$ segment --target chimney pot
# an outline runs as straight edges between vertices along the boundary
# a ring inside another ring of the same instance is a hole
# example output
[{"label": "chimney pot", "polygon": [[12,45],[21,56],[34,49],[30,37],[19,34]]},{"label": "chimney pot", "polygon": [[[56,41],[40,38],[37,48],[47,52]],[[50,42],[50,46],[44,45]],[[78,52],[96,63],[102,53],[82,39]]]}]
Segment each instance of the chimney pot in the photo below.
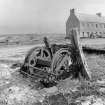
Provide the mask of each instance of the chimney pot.
[{"label": "chimney pot", "polygon": [[101,17],[102,15],[100,12],[95,14],[98,16]]}]

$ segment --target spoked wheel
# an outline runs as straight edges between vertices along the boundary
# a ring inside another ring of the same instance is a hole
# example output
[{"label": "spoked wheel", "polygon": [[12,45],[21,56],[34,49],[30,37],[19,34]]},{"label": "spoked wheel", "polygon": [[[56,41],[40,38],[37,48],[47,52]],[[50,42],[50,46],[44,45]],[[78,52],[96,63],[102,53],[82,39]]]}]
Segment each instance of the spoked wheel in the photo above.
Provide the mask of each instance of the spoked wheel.
[{"label": "spoked wheel", "polygon": [[51,56],[49,51],[44,47],[36,47],[38,48],[34,48],[29,51],[26,57],[24,62],[24,66],[27,68],[27,72],[31,74],[35,73],[34,72],[34,67],[37,66],[37,62],[39,59],[44,61],[45,59],[47,61],[51,61]]},{"label": "spoked wheel", "polygon": [[64,74],[69,72],[69,68],[72,63],[71,60],[70,53],[67,49],[63,49],[63,48],[59,50],[54,54],[54,55],[51,67],[52,72],[56,75],[57,78],[62,77]]}]

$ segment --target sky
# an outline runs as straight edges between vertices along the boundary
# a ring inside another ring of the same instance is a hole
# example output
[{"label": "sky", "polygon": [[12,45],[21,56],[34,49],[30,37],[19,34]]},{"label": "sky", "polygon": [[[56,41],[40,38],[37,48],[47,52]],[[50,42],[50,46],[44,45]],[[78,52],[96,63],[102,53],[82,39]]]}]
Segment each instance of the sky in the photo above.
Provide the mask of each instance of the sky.
[{"label": "sky", "polygon": [[70,14],[70,9],[75,8],[77,12],[89,14],[96,14],[97,12],[101,12],[104,17],[105,15],[105,0],[0,0],[0,34],[16,34],[39,33],[65,33],[66,28],[65,24],[67,19]]}]

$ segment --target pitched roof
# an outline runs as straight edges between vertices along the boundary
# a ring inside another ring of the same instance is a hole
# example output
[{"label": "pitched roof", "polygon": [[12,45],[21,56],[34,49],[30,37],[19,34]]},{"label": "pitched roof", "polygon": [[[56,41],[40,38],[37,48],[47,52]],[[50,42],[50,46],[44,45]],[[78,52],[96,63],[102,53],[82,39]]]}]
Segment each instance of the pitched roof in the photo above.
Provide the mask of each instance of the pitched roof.
[{"label": "pitched roof", "polygon": [[105,23],[105,17],[96,15],[92,15],[79,13],[75,13],[75,14],[80,21],[88,22],[92,22]]}]

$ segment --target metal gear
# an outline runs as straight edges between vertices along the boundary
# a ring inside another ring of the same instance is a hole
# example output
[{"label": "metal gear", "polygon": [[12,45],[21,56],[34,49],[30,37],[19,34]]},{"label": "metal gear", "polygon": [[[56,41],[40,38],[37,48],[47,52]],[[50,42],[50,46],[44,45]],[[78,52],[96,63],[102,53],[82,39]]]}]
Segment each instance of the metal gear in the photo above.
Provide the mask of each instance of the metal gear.
[{"label": "metal gear", "polygon": [[29,51],[27,55],[25,60],[24,65],[28,67],[28,72],[31,74],[35,73],[34,72],[34,67],[37,66],[37,61],[40,60],[51,61],[51,57],[49,51],[44,47],[36,47],[38,48],[34,48]]},{"label": "metal gear", "polygon": [[66,49],[63,48],[59,50],[55,53],[52,61],[51,70],[56,76],[60,76],[61,75],[65,72],[68,72],[69,70],[69,66],[72,64],[69,51]]}]

